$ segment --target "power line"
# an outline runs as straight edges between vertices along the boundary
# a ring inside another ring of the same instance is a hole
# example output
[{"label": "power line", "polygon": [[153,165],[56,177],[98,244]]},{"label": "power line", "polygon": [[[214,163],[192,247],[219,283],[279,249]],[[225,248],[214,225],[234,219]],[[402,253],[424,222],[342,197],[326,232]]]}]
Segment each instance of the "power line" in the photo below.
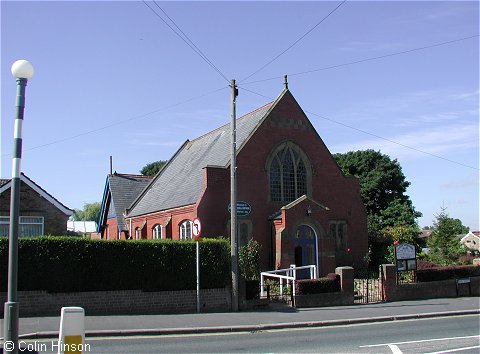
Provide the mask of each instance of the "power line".
[{"label": "power line", "polygon": [[[289,77],[303,75],[321,71],[333,69],[361,63],[371,61],[382,59],[390,57],[409,53],[428,49],[467,40],[469,39],[478,38],[480,35],[472,35],[474,36],[465,37],[448,41],[425,46],[415,48],[403,51],[388,54],[379,56],[362,59],[358,60],[335,65],[295,73],[287,74]],[[275,77],[242,83],[246,85],[263,82],[280,79],[284,77],[282,76]]]},{"label": "power line", "polygon": [[176,23],[166,12],[158,3],[154,0],[154,3],[165,15],[181,33],[189,43],[191,43],[201,56],[218,72],[225,80],[229,82],[228,78],[220,71],[217,67],[201,50],[187,35]]},{"label": "power line", "polygon": [[329,17],[348,0],[344,0],[338,5],[328,14],[324,17],[304,34],[284,50],[251,74],[245,78],[240,80],[239,84],[246,80],[253,76],[259,72],[272,63],[302,40],[305,37]]},{"label": "power line", "polygon": [[[68,141],[107,129],[116,126],[130,122],[135,120],[142,119],[146,118],[156,113],[170,109],[204,97],[223,90],[229,88],[229,86],[225,86],[215,90],[181,101],[162,108],[157,109],[149,112],[122,120],[94,129],[87,131],[74,135],[53,141],[40,145],[35,146],[24,150],[25,151],[29,151],[38,149],[49,146]],[[11,154],[9,153],[1,155],[3,157],[10,156]]]},{"label": "power line", "polygon": [[[399,142],[367,131],[335,120],[308,110],[304,110],[304,112],[315,116],[322,119],[362,133],[394,144],[408,149],[428,155],[442,160],[475,170],[479,170],[479,168],[446,158],[442,156],[431,153]],[[251,90],[244,88],[246,87],[238,86],[242,89],[253,94],[272,100],[274,99],[264,95]]]},{"label": "power line", "polygon": [[218,68],[195,44],[180,28],[170,16],[160,7],[156,1],[152,1],[165,15],[173,24],[178,30],[178,31],[174,29],[171,25],[144,0],[143,3],[161,20],[185,43],[203,60],[213,69],[225,80],[230,83],[230,81]]}]

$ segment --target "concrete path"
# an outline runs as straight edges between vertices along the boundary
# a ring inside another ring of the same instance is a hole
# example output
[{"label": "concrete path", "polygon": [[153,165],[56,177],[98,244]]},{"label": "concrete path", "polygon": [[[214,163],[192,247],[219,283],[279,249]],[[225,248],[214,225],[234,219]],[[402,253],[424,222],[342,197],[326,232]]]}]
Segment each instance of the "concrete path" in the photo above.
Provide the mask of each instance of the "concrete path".
[{"label": "concrete path", "polygon": [[[157,315],[99,316],[85,316],[86,336],[104,336],[169,334],[244,331],[254,331],[281,328],[327,326],[355,323],[383,321],[390,321],[413,318],[424,317],[450,316],[462,314],[480,314],[480,297],[462,297],[456,298],[432,299],[426,300],[329,307],[301,309],[293,309],[284,305],[272,304],[267,310],[231,313],[216,313]],[[39,317],[37,318],[21,318],[19,325],[21,338],[53,338],[58,336],[60,317]],[[0,322],[3,334],[3,318]]]}]

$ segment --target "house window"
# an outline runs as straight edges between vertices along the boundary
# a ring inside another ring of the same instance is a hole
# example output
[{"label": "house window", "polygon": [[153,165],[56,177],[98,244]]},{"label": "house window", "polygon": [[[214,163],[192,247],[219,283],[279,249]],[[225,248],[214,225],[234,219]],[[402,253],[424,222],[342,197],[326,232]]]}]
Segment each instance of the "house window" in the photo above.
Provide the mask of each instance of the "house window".
[{"label": "house window", "polygon": [[192,222],[189,220],[185,220],[181,222],[179,226],[179,236],[180,240],[188,240],[192,239]]},{"label": "house window", "polygon": [[[19,237],[29,237],[40,236],[44,234],[44,218],[42,217],[24,216],[20,216],[19,221]],[[9,230],[10,217],[0,217],[0,236],[8,236]]]},{"label": "house window", "polygon": [[158,224],[156,224],[152,229],[152,239],[161,239],[163,238],[162,233],[162,226]]},{"label": "house window", "polygon": [[287,142],[276,148],[269,158],[267,167],[269,176],[270,200],[274,202],[291,202],[299,197],[308,193],[308,160],[306,156],[300,148],[291,142]]},{"label": "house window", "polygon": [[335,240],[335,249],[338,251],[345,251],[347,248],[347,225],[345,221],[334,221],[330,222],[330,234]]},{"label": "house window", "polygon": [[136,227],[135,230],[135,240],[139,240],[141,237],[140,231],[141,231],[139,227]]}]

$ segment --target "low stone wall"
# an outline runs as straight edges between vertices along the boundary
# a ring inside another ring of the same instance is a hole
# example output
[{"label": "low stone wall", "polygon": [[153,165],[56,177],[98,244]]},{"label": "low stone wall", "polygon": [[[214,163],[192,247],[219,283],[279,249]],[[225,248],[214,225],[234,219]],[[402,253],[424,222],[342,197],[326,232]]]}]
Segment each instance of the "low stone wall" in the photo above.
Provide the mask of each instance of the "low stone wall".
[{"label": "low stone wall", "polygon": [[[140,290],[125,290],[123,291],[101,291],[66,293],[49,293],[45,291],[19,291],[18,296],[20,317],[49,316],[59,316],[61,307],[70,306],[78,306],[84,308],[86,315],[105,315],[138,314],[183,313],[196,312],[196,290],[151,292],[144,292]],[[219,289],[202,289],[200,295],[201,311],[209,312],[218,311],[231,311],[231,295],[227,287]],[[0,293],[0,298],[5,302],[7,298],[7,293]],[[3,306],[0,307],[0,315],[3,316]]]},{"label": "low stone wall", "polygon": [[315,307],[328,306],[351,305],[353,302],[353,298],[351,295],[347,296],[342,292],[335,292],[333,293],[327,293],[315,294],[301,295],[295,296],[295,307],[298,308]]},{"label": "low stone wall", "polygon": [[337,267],[334,272],[340,276],[340,286],[341,290],[340,292],[326,293],[302,295],[296,295],[294,301],[294,306],[298,308],[327,306],[350,305],[354,303],[354,272],[352,267]]},{"label": "low stone wall", "polygon": [[424,299],[464,296],[480,296],[480,277],[470,277],[470,283],[457,284],[457,279],[452,279],[440,281],[425,282],[421,282],[406,284],[396,284],[396,271],[394,265],[383,265],[383,274],[384,274],[382,290],[384,291],[384,296],[386,301],[418,300]]}]

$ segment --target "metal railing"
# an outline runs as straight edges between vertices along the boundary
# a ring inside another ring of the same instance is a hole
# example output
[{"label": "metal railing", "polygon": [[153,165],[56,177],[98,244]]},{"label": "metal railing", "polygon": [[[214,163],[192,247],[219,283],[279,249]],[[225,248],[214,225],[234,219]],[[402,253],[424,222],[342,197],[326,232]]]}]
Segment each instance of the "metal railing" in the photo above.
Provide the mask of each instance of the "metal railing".
[{"label": "metal railing", "polygon": [[275,270],[273,271],[261,272],[260,278],[261,296],[264,297],[266,296],[265,286],[265,279],[268,278],[279,279],[279,295],[282,296],[284,295],[284,281],[288,287],[289,282],[293,283],[292,284],[292,296],[295,296],[295,283],[297,280],[297,270],[310,269],[310,279],[315,279],[317,273],[316,269],[316,265],[310,265],[298,267],[291,265],[290,268]]}]

